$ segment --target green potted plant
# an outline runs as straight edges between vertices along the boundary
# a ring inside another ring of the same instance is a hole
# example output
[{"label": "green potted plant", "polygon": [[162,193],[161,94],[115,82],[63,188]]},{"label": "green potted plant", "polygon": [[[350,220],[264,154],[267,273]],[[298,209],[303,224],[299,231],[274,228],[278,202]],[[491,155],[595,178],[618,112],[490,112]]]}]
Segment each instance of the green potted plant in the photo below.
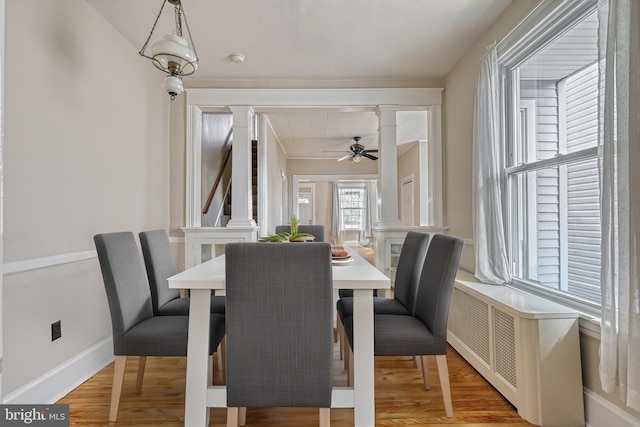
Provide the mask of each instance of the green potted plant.
[{"label": "green potted plant", "polygon": [[268,237],[262,237],[258,240],[265,242],[302,242],[311,241],[315,240],[315,236],[308,233],[299,233],[298,230],[299,220],[295,215],[291,217],[291,232],[284,232],[267,236]]}]

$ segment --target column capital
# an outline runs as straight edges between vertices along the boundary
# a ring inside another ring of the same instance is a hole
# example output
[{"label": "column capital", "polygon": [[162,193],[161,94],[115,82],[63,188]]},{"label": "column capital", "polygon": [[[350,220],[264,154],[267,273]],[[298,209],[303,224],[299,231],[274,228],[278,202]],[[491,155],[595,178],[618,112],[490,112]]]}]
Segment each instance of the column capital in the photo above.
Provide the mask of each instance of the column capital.
[{"label": "column capital", "polygon": [[376,112],[375,110],[376,115],[380,117],[382,113],[389,112],[397,112],[399,108],[399,105],[395,104],[390,104],[388,105],[378,105],[376,108]]},{"label": "column capital", "polygon": [[233,114],[234,118],[234,128],[241,126],[251,126],[251,120],[255,113],[252,106],[238,105],[229,106],[229,108]]},{"label": "column capital", "polygon": [[233,113],[237,113],[240,114],[245,111],[253,115],[255,113],[252,106],[250,105],[230,105],[229,108]]}]

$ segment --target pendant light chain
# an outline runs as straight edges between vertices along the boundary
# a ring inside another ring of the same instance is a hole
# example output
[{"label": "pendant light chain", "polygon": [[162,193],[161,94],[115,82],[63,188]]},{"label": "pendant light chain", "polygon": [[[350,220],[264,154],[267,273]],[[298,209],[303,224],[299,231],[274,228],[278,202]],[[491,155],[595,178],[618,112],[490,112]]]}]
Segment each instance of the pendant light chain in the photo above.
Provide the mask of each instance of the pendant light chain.
[{"label": "pendant light chain", "polygon": [[187,33],[189,37],[189,40],[191,44],[191,46],[196,58],[196,61],[200,60],[199,59],[195,45],[191,33],[188,23],[186,15],[182,6],[183,5],[180,5],[181,9],[181,14],[184,20],[185,25],[187,29]]},{"label": "pendant light chain", "polygon": [[182,13],[183,13],[182,9],[181,4],[177,4],[173,6],[175,7],[174,8],[175,26],[177,35],[181,37],[183,36],[182,31]]},{"label": "pendant light chain", "polygon": [[166,2],[164,0],[159,11],[159,12],[153,25],[149,35],[143,46],[139,52],[139,54],[148,58],[149,58],[145,53],[149,43],[157,24],[159,20]]}]

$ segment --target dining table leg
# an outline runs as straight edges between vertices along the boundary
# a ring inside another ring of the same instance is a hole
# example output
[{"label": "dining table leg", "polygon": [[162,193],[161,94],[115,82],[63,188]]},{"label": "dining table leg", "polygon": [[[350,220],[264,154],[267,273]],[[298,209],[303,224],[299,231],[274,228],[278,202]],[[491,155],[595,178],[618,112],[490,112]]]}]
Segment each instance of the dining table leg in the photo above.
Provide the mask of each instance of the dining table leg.
[{"label": "dining table leg", "polygon": [[353,348],[354,398],[354,427],[371,427],[375,425],[375,391],[374,362],[374,330],[373,299],[371,289],[354,289],[353,324],[353,335],[354,339]]},{"label": "dining table leg", "polygon": [[207,380],[209,376],[208,370],[210,311],[211,289],[192,289],[190,295],[189,327],[188,334],[185,403],[185,414],[184,423],[185,427],[207,426],[209,422],[209,411],[207,405]]}]

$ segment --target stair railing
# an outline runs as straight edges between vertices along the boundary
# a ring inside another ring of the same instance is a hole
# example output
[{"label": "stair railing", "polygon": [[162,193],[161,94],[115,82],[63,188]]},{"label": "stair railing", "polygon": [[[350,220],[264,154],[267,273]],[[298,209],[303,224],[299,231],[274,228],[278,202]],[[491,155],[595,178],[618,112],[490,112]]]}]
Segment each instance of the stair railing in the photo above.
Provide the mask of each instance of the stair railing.
[{"label": "stair railing", "polygon": [[230,179],[227,185],[222,199],[224,201],[221,204],[220,208],[216,217],[216,221],[214,226],[219,227],[217,226],[221,226],[221,219],[224,213],[225,201],[226,201],[229,194],[231,188],[231,184],[232,180]]},{"label": "stair railing", "polygon": [[224,159],[220,170],[213,185],[203,209],[203,215],[208,213],[215,194],[225,171],[229,161],[232,152],[231,137],[234,128],[230,128],[226,138],[225,145],[226,150]]}]

